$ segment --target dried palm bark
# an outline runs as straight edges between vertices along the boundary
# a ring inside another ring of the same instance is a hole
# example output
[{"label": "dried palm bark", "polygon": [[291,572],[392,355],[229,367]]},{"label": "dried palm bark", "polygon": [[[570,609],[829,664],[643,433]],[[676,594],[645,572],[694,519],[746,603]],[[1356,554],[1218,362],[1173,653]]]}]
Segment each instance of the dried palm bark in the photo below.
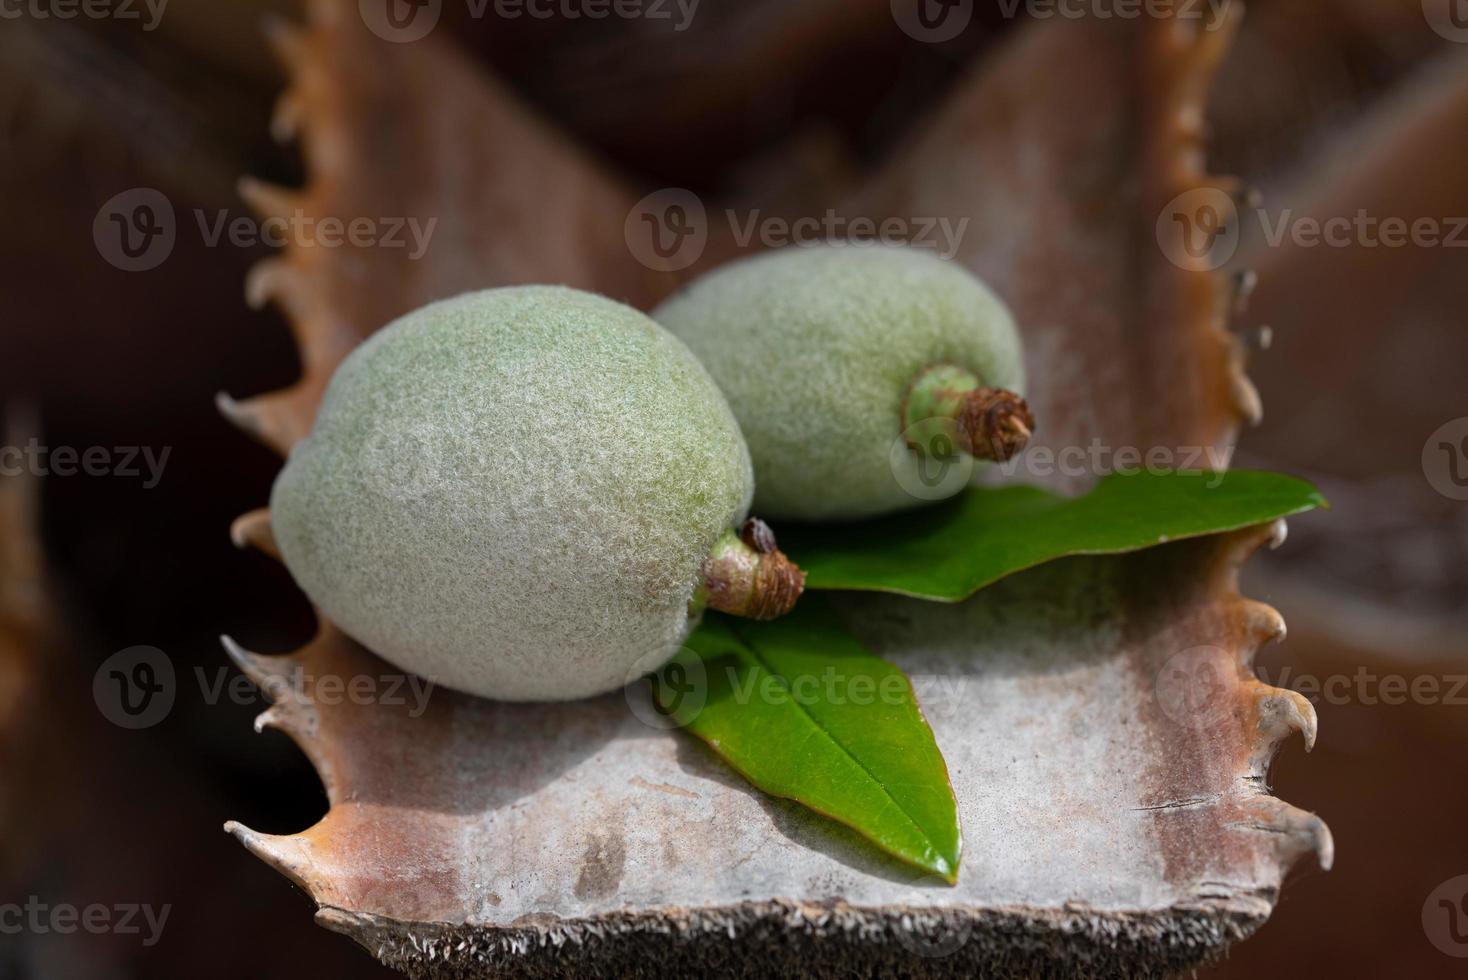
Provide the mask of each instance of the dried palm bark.
[{"label": "dried palm bark", "polygon": [[[54,612],[48,599],[39,535],[38,480],[25,474],[0,477],[0,771],[8,776],[0,785],[0,882],[17,883],[30,869],[39,822],[30,800],[13,795],[16,788],[48,785],[54,781],[44,774],[50,755],[39,728],[46,705],[43,680],[47,655],[55,649]],[[33,428],[14,417],[12,409],[5,445],[22,446]]]},{"label": "dried palm bark", "polygon": [[[1250,462],[1306,472],[1322,484],[1350,534],[1330,534],[1319,524],[1306,521],[1297,546],[1265,563],[1266,581],[1298,610],[1301,623],[1341,644],[1442,656],[1463,650],[1464,528],[1458,502],[1433,487],[1434,430],[1465,413],[1456,369],[1468,355],[1468,339],[1458,327],[1468,294],[1461,272],[1461,250],[1468,242],[1468,194],[1457,160],[1468,150],[1468,54],[1451,44],[1442,54],[1421,62],[1396,86],[1315,148],[1262,180],[1261,210],[1240,215],[1245,233],[1238,262],[1258,271],[1258,286],[1250,300],[1251,316],[1271,326],[1276,341],[1259,366],[1261,385],[1273,394],[1274,422],[1247,447]],[[1291,233],[1305,222],[1354,221],[1360,214],[1377,224],[1348,232],[1349,243],[1333,247]],[[1384,243],[1381,221],[1433,228],[1439,241]]]},{"label": "dried palm bark", "polygon": [[[1119,558],[1067,560],[1012,579],[954,607],[891,599],[847,607],[848,622],[871,646],[913,674],[955,781],[969,855],[957,889],[937,888],[872,854],[829,823],[752,791],[693,743],[640,721],[644,690],[570,704],[510,705],[436,692],[421,717],[391,705],[320,704],[288,691],[258,722],[290,733],[321,773],[332,807],[321,823],[295,836],[229,830],[316,899],[322,924],[352,936],[382,960],[415,975],[550,975],[572,968],[652,974],[673,969],[873,975],[923,962],[932,972],[1161,974],[1202,962],[1264,921],[1288,865],[1306,853],[1330,865],[1331,838],[1320,820],[1266,795],[1264,776],[1279,742],[1296,730],[1313,742],[1315,717],[1307,701],[1253,680],[1253,652],[1284,629],[1276,612],[1236,594],[1235,571],[1269,528]],[[1035,401],[1048,445],[1226,446],[1258,406],[1225,321],[1233,289],[1225,278],[1170,265],[1152,238],[1156,213],[1181,191],[1224,183],[1201,170],[1202,97],[1230,33],[1190,23],[1052,22],[1034,26],[957,88],[892,166],[850,197],[808,202],[861,214],[971,217],[961,258],[994,283],[1028,333]],[[566,282],[650,306],[677,281],[638,266],[621,234],[636,192],[606,175],[498,84],[437,43],[384,46],[361,27],[352,4],[322,1],[305,30],[278,37],[294,82],[282,102],[282,131],[300,129],[313,182],[300,194],[252,186],[248,194],[267,214],[298,205],[314,214],[439,216],[444,223],[429,255],[414,265],[389,252],[293,248],[252,276],[251,297],[278,301],[294,321],[305,375],[292,390],[224,407],[245,428],[283,451],[305,433],[329,371],[356,341],[401,311],[461,289],[533,280]],[[288,658],[259,657],[228,643],[229,653],[262,685],[302,667],[311,675],[377,676],[391,670],[326,622],[314,643]],[[263,510],[236,522],[235,540],[273,550]],[[733,247],[714,240],[702,261],[715,262]]]},{"label": "dried palm bark", "polygon": [[[1333,503],[1330,518],[1293,522],[1290,545],[1250,563],[1246,583],[1290,611],[1290,640],[1270,675],[1298,687],[1330,677],[1455,677],[1468,650],[1468,527],[1462,505],[1435,490],[1427,464],[1446,462],[1430,439],[1439,426],[1465,414],[1457,368],[1468,355],[1461,313],[1468,301],[1460,247],[1268,245],[1250,214],[1238,260],[1259,272],[1248,318],[1272,327],[1273,343],[1251,370],[1270,412],[1267,423],[1240,448],[1238,463],[1307,474]],[[1215,130],[1228,162],[1260,189],[1259,205],[1270,220],[1370,216],[1438,222],[1468,213],[1460,160],[1468,124],[1464,48],[1431,31],[1423,13],[1446,13],[1451,5],[1379,0],[1330,5],[1294,1],[1254,5],[1213,98]],[[1337,929],[1343,908],[1419,907],[1427,889],[1466,857],[1449,823],[1421,825],[1415,815],[1462,812],[1461,788],[1441,779],[1440,746],[1457,738],[1460,719],[1443,694],[1386,707],[1369,681],[1345,696],[1322,696],[1328,736],[1308,761],[1284,768],[1279,779],[1329,813],[1342,837],[1382,842],[1372,866],[1299,883],[1286,915],[1232,958],[1223,974],[1245,978],[1262,971],[1426,975],[1442,969],[1441,953],[1426,941],[1415,917],[1359,936]],[[1434,802],[1414,807],[1411,833],[1380,834],[1401,820],[1399,800],[1425,790]]]},{"label": "dried palm bark", "polygon": [[1321,142],[1410,76],[1419,61],[1454,45],[1431,30],[1426,15],[1437,0],[1259,0],[1249,5],[1249,15],[1233,52],[1221,70],[1210,113],[1222,164],[1254,180],[1269,178],[1317,149]]}]

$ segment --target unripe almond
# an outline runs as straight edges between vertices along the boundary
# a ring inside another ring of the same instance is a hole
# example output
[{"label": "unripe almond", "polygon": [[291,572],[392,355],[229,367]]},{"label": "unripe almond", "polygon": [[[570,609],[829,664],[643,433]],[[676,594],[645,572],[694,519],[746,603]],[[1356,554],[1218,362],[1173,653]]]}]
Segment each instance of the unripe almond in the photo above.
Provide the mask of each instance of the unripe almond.
[{"label": "unripe almond", "polygon": [[[728,406],[706,371],[683,345],[640,312],[596,295],[560,287],[513,287],[468,294],[417,310],[381,330],[345,359],[329,384],[311,435],[294,449],[272,492],[272,523],[283,559],[305,592],[336,624],[384,658],[451,688],[507,700],[569,699],[620,687],[637,668],[653,669],[677,651],[725,567],[709,557],[746,517],[753,486],[748,452]],[[763,577],[788,585],[800,575],[777,552],[764,556]]]}]

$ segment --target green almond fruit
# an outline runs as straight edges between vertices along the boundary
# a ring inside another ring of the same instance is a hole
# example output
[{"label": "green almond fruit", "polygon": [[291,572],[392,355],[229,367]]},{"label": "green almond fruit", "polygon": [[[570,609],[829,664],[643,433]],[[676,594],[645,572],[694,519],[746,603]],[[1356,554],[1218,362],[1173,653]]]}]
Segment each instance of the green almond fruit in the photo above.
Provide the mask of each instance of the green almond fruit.
[{"label": "green almond fruit", "polygon": [[349,634],[389,661],[451,688],[505,700],[570,700],[614,689],[674,655],[706,606],[758,617],[774,616],[792,606],[804,579],[775,547],[766,527],[745,521],[753,488],[749,456],[735,419],[708,373],[682,344],[642,313],[602,297],[562,287],[529,286],[487,290],[432,304],[401,318],[368,339],[342,362],[325,393],[312,433],[294,448],[272,491],[272,527],[285,563],[314,604]]},{"label": "green almond fruit", "polygon": [[962,490],[967,478],[935,488],[924,467],[958,454],[973,460],[1006,460],[1023,447],[1035,423],[1022,397],[1024,374],[1020,339],[1008,310],[986,286],[964,268],[913,248],[854,244],[793,247],[733,262],[700,277],[653,312],[653,317],[690,346],[722,389],[748,442],[756,477],[755,507],[765,517],[810,521],[853,520],[920,506]]}]

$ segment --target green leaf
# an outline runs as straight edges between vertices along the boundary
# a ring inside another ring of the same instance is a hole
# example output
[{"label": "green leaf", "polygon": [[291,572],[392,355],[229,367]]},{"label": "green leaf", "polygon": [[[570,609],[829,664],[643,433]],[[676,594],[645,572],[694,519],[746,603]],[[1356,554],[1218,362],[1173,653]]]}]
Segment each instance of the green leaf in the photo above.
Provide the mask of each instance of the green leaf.
[{"label": "green leaf", "polygon": [[866,650],[845,630],[824,600],[810,596],[789,615],[770,622],[741,621],[710,613],[676,659],[653,677],[653,694],[660,708],[709,745],[757,788],[776,796],[787,797],[851,827],[894,856],[936,873],[952,884],[957,880],[961,848],[956,802],[943,759],[904,673]]},{"label": "green leaf", "polygon": [[1084,497],[1064,498],[1034,487],[972,488],[942,504],[856,525],[784,526],[780,533],[781,548],[807,572],[807,588],[880,591],[939,601],[959,601],[1003,577],[1061,557],[1134,551],[1174,540],[1238,529],[1328,505],[1317,489],[1305,481],[1279,474],[1243,471],[1111,474]]}]

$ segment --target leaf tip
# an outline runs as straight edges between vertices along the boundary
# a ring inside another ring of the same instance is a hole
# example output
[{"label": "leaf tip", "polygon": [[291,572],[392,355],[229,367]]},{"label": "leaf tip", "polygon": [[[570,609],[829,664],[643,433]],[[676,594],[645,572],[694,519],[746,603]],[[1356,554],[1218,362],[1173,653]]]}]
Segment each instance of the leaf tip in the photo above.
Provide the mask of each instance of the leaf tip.
[{"label": "leaf tip", "polygon": [[950,887],[957,886],[960,868],[960,856],[956,853],[951,856],[940,856],[928,866]]}]

